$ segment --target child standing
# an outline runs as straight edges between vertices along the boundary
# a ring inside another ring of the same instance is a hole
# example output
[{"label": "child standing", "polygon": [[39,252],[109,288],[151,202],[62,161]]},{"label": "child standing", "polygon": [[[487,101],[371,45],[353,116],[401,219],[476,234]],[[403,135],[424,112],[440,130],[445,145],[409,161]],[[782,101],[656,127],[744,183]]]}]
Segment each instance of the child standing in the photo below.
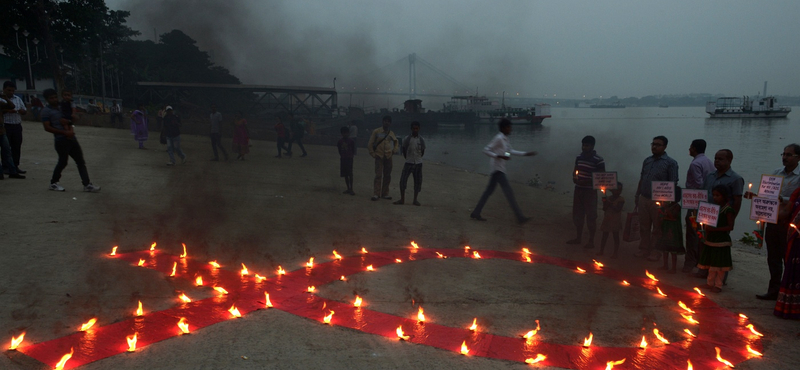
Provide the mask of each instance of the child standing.
[{"label": "child standing", "polygon": [[707,281],[708,286],[712,292],[721,292],[726,271],[732,270],[731,244],[731,239],[729,233],[733,230],[735,217],[735,213],[733,209],[730,205],[730,195],[726,187],[720,185],[712,188],[712,196],[715,204],[720,205],[720,209],[717,227],[712,227],[704,224],[701,228],[705,231],[705,235],[702,240],[703,246],[698,263],[697,267],[701,269],[706,269],[709,271]]},{"label": "child standing", "polygon": [[[683,231],[680,218],[681,210],[680,204],[681,196],[681,187],[675,186],[675,202],[659,202],[662,204],[658,208],[658,215],[661,233],[656,242],[655,249],[662,251],[664,263],[660,269],[672,274],[677,273],[677,255],[682,255],[686,253],[683,243]],[[669,267],[669,257],[671,254],[672,268]]]},{"label": "child standing", "polygon": [[611,256],[613,258],[617,258],[620,240],[619,236],[619,232],[622,228],[622,210],[625,202],[624,198],[620,195],[623,189],[623,184],[617,181],[617,188],[611,190],[612,195],[608,198],[604,196],[602,199],[602,203],[604,214],[603,220],[601,226],[602,235],[600,249],[597,255],[603,255],[609,233],[613,233],[614,243],[614,250]]},{"label": "child standing", "polygon": [[344,177],[347,188],[348,189],[342,193],[346,194],[355,195],[353,188],[353,159],[355,154],[356,148],[354,140],[348,137],[350,131],[348,127],[342,127],[340,131],[342,138],[338,141],[337,145],[340,156],[340,176]]}]

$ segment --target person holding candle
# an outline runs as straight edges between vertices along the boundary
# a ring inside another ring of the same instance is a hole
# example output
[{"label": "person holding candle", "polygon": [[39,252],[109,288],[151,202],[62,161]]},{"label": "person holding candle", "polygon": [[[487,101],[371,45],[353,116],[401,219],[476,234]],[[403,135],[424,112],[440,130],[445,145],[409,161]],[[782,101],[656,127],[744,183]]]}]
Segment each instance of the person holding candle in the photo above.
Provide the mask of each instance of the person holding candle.
[{"label": "person holding candle", "polygon": [[[774,314],[779,317],[786,319],[800,319],[800,234],[796,227],[790,229],[787,244],[787,250],[785,264],[782,279],[776,299]],[[791,224],[796,225],[800,224],[800,188],[794,190],[786,206],[782,206],[779,213],[779,219],[784,219],[791,220]]]},{"label": "person holding candle", "polygon": [[605,166],[603,158],[597,155],[594,149],[596,141],[593,136],[585,136],[582,140],[582,151],[577,157],[575,161],[573,180],[575,186],[573,194],[573,222],[576,228],[576,237],[566,242],[568,244],[581,244],[584,221],[589,232],[588,240],[584,247],[589,249],[594,247],[594,238],[596,230],[597,208],[597,190],[593,188],[593,172],[605,172]]},{"label": "person holding candle", "polygon": [[652,154],[643,161],[641,173],[634,200],[639,213],[641,239],[639,249],[635,256],[647,259],[651,261],[658,261],[662,254],[653,252],[653,239],[658,237],[660,230],[657,224],[658,216],[656,202],[652,200],[652,181],[661,181],[678,182],[678,162],[667,155],[666,150],[669,140],[664,136],[655,136],[651,143],[651,150]]},{"label": "person holding candle", "polygon": [[[704,153],[708,144],[702,139],[697,139],[692,141],[689,148],[689,153],[693,158],[688,170],[685,185],[685,189],[703,189],[704,179],[711,173],[715,171],[713,162]],[[697,214],[696,210],[688,210],[685,219],[685,243],[686,253],[682,270],[685,273],[692,273],[697,263],[699,256],[699,242],[696,230],[696,222],[693,221]]]},{"label": "person holding candle", "polygon": [[703,245],[697,267],[703,270],[708,270],[707,283],[712,292],[721,292],[726,272],[732,269],[731,247],[732,243],[729,233],[733,230],[736,214],[731,204],[731,196],[728,187],[724,185],[716,185],[712,191],[712,198],[714,203],[720,206],[717,226],[702,225],[701,228],[704,232]]},{"label": "person holding candle", "polygon": [[604,215],[601,227],[602,234],[600,248],[597,254],[599,256],[603,255],[609,233],[613,233],[614,243],[614,250],[610,258],[617,258],[620,241],[619,231],[622,230],[622,211],[625,201],[621,195],[623,188],[623,184],[617,181],[617,187],[611,190],[611,196],[607,197],[603,196],[602,200],[602,204]]},{"label": "person holding candle", "polygon": [[[680,205],[681,193],[681,187],[675,186],[675,201],[659,203],[659,217],[658,221],[661,232],[655,244],[655,249],[661,251],[664,259],[663,265],[660,269],[665,270],[673,274],[677,272],[677,255],[686,253],[683,244],[682,226],[680,219],[681,209]],[[672,260],[672,267],[670,270],[668,258],[671,254]]]}]

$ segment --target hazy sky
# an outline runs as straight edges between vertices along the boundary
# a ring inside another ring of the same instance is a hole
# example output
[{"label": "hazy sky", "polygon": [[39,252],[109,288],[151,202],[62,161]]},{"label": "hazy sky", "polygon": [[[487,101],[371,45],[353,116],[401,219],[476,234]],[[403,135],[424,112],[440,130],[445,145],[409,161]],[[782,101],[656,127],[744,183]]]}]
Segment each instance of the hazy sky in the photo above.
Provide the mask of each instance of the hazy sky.
[{"label": "hazy sky", "polygon": [[[615,1],[429,0],[339,0],[323,1],[301,0],[280,1],[216,0],[106,0],[111,8],[131,11],[130,25],[152,40],[154,26],[160,34],[177,27],[198,41],[200,48],[213,51],[215,62],[231,70],[243,83],[316,86],[331,86],[335,76],[338,88],[408,88],[408,65],[400,63],[372,75],[364,75],[414,52],[465,85],[479,88],[482,95],[503,90],[529,97],[554,96],[569,98],[691,93],[754,94],[769,80],[769,94],[800,95],[800,74],[797,62],[800,56],[800,0],[659,1]],[[451,88],[418,64],[418,88]]]}]

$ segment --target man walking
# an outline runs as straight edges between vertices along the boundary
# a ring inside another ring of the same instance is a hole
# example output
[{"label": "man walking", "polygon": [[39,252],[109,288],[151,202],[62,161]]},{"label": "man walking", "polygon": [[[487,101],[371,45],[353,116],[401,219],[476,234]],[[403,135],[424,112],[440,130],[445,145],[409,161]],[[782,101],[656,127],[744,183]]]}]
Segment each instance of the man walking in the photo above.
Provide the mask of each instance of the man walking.
[{"label": "man walking", "polygon": [[[703,189],[703,184],[706,177],[715,170],[714,164],[704,153],[708,144],[702,139],[697,139],[692,141],[689,148],[689,153],[693,158],[688,170],[685,186],[686,189]],[[691,218],[696,217],[697,210],[688,210],[685,219],[685,231],[686,252],[683,269],[681,270],[685,273],[692,273],[699,259],[699,240],[697,233],[692,224]]]},{"label": "man walking", "polygon": [[371,200],[376,201],[380,198],[390,200],[389,191],[389,185],[391,180],[392,162],[392,155],[397,152],[398,145],[398,141],[395,135],[390,129],[392,119],[388,115],[383,117],[382,127],[374,130],[371,135],[368,144],[368,149],[369,153],[375,160],[375,167],[374,190]]},{"label": "man walking", "polygon": [[530,219],[524,216],[517,204],[511,186],[507,179],[505,172],[505,162],[510,159],[510,155],[525,156],[533,156],[538,153],[534,151],[528,152],[517,151],[512,148],[508,137],[511,133],[512,129],[512,122],[504,118],[498,124],[500,132],[484,147],[483,153],[490,157],[490,165],[492,170],[488,184],[478,203],[470,215],[471,218],[480,221],[486,221],[481,215],[481,211],[497,185],[499,184],[513,210],[517,219],[518,223],[523,224]]},{"label": "man walking", "polygon": [[401,150],[406,161],[401,175],[400,182],[401,199],[395,202],[396,205],[402,205],[405,201],[405,192],[407,185],[408,177],[413,174],[414,184],[414,195],[413,204],[417,206],[421,205],[418,201],[418,195],[421,190],[422,178],[422,159],[426,148],[424,139],[419,134],[421,124],[417,121],[411,122],[411,134],[405,137],[402,142]]},{"label": "man walking", "polygon": [[180,145],[181,141],[180,134],[181,121],[179,116],[175,115],[172,107],[168,105],[165,109],[165,115],[163,119],[163,130],[167,145],[167,150],[169,157],[169,161],[166,166],[172,166],[176,163],[174,153],[177,153],[181,159],[182,163],[186,163],[186,156],[182,150]]},{"label": "man walking", "polygon": [[658,261],[662,253],[651,253],[653,249],[653,239],[659,236],[661,232],[658,222],[658,207],[652,199],[652,181],[675,182],[677,187],[678,175],[678,163],[666,154],[668,139],[664,136],[656,136],[651,143],[651,151],[652,155],[646,158],[643,163],[640,178],[634,200],[639,213],[641,238],[638,252],[634,256],[645,258],[651,261]]},{"label": "man walking", "polygon": [[575,185],[573,200],[573,221],[577,231],[575,239],[567,241],[567,244],[581,244],[584,221],[585,220],[589,234],[588,240],[584,248],[590,249],[594,247],[594,238],[596,230],[597,208],[597,190],[593,188],[593,172],[605,172],[605,166],[603,158],[597,155],[594,149],[596,140],[593,136],[587,136],[582,139],[582,152],[577,156],[573,172],[573,181]]},{"label": "man walking", "polygon": [[305,129],[298,119],[294,118],[293,114],[289,114],[290,126],[291,137],[288,143],[288,154],[286,155],[292,156],[292,146],[295,142],[303,153],[300,157],[306,157],[307,153],[302,142],[303,136],[304,138]]},{"label": "man walking", "polygon": [[216,105],[211,105],[210,124],[210,135],[211,141],[214,157],[211,161],[219,161],[219,157],[217,148],[219,147],[223,154],[226,162],[228,159],[228,155],[221,143],[221,135],[220,131],[222,123],[222,117],[221,113],[217,111]]},{"label": "man walking", "polygon": [[17,174],[23,174],[27,172],[19,168],[21,153],[21,147],[23,139],[22,116],[27,113],[26,107],[22,99],[15,95],[16,87],[15,83],[11,81],[4,81],[3,88],[2,100],[15,104],[13,109],[3,109],[3,121],[5,125],[6,135],[10,146],[13,165]]},{"label": "man walking", "polygon": [[[777,300],[783,274],[784,260],[787,249],[787,235],[791,222],[791,213],[779,212],[778,224],[767,224],[764,237],[767,248],[767,260],[770,276],[767,293],[755,296],[759,299],[764,300]],[[791,144],[785,147],[781,155],[783,167],[779,168],[772,172],[772,176],[783,176],[779,200],[782,207],[790,206],[788,202],[791,195],[800,185],[800,168],[798,164],[800,160],[800,144]],[[751,198],[755,195],[748,191],[746,197]]]}]

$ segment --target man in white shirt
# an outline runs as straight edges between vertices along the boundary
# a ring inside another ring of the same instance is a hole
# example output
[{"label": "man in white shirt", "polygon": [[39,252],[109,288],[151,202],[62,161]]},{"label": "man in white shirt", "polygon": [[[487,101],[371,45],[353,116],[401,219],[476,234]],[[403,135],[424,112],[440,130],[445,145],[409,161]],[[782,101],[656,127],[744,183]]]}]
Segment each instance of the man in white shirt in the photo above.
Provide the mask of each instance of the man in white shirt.
[{"label": "man in white shirt", "polygon": [[120,104],[115,100],[112,101],[111,109],[110,122],[112,127],[117,120],[121,125],[123,122],[122,110]]},{"label": "man in white shirt", "polygon": [[402,154],[406,159],[400,180],[401,199],[392,204],[401,205],[405,203],[405,191],[407,187],[407,182],[410,175],[413,175],[414,183],[414,195],[413,204],[417,206],[421,205],[418,201],[418,195],[421,190],[422,178],[422,158],[426,149],[424,139],[419,135],[420,125],[419,121],[414,121],[410,124],[412,133],[404,138],[401,146]]},{"label": "man in white shirt", "polygon": [[3,121],[5,125],[7,139],[10,145],[13,165],[16,169],[15,173],[20,174],[26,173],[26,171],[20,169],[19,166],[21,154],[21,147],[23,139],[22,130],[22,118],[27,112],[26,107],[22,99],[14,94],[16,90],[16,84],[12,81],[6,81],[3,85],[3,93],[1,98],[3,102],[7,101],[14,104],[14,109],[3,109]]},{"label": "man in white shirt", "polygon": [[520,224],[527,222],[529,218],[524,216],[518,206],[511,187],[505,174],[505,162],[510,159],[510,155],[525,156],[533,156],[539,153],[534,151],[528,152],[517,151],[512,149],[508,136],[512,130],[512,123],[507,119],[502,119],[498,124],[500,131],[484,149],[483,152],[490,157],[490,164],[492,168],[489,184],[480,199],[470,216],[473,219],[480,221],[486,221],[481,216],[481,212],[485,204],[489,197],[493,192],[497,184],[500,184],[502,190],[509,202]]}]

